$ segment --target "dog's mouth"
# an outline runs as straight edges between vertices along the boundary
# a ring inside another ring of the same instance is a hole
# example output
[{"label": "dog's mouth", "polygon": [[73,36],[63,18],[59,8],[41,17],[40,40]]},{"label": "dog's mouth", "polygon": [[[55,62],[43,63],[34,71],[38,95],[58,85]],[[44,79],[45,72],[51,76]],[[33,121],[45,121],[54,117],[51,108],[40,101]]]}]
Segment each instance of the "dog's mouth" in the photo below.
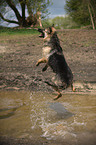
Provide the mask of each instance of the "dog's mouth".
[{"label": "dog's mouth", "polygon": [[45,35],[43,31],[45,30],[41,29],[38,29],[38,30],[41,34],[40,33],[39,37],[44,38]]}]

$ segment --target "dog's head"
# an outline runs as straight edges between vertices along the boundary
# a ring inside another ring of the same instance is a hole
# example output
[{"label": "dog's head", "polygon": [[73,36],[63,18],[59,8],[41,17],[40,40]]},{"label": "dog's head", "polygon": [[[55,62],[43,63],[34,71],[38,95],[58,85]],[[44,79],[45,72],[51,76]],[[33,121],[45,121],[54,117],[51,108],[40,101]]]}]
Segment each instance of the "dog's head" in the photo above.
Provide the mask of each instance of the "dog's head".
[{"label": "dog's head", "polygon": [[55,30],[54,26],[50,27],[49,27],[45,29],[38,29],[38,31],[42,34],[40,35],[39,36],[39,37],[44,39],[45,40],[49,40],[53,35],[56,31],[56,28]]}]

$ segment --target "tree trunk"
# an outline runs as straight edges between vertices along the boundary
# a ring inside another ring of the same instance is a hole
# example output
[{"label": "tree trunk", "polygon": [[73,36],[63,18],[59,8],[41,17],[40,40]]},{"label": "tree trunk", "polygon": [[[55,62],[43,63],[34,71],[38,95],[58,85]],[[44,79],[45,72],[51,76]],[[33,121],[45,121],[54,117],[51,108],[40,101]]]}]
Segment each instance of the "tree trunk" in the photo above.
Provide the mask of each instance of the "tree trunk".
[{"label": "tree trunk", "polygon": [[93,29],[94,31],[95,29],[95,27],[92,15],[89,3],[88,5],[88,8],[90,16]]},{"label": "tree trunk", "polygon": [[[91,3],[90,4],[90,5],[92,9],[93,14],[93,18],[95,25],[96,28],[96,16],[95,11]],[[94,6],[96,9],[96,5],[94,1]]]},{"label": "tree trunk", "polygon": [[21,1],[23,0],[19,0],[20,6],[21,4],[22,16],[22,26],[26,26],[27,24],[27,22],[25,18],[25,6],[26,0]]},{"label": "tree trunk", "polygon": [[14,12],[19,23],[20,26],[22,23],[22,18],[19,12],[15,6],[12,2],[12,0],[6,0],[6,1],[9,6]]}]

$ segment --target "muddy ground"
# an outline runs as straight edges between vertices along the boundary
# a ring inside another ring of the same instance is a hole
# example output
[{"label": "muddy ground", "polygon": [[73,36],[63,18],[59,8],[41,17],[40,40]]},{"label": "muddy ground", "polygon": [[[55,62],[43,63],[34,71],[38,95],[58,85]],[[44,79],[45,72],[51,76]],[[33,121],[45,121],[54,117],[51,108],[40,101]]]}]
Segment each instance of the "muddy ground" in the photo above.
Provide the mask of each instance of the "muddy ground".
[{"label": "muddy ground", "polygon": [[[51,88],[44,83],[44,80],[47,79],[47,80],[51,78],[53,74],[52,70],[48,67],[47,71],[42,73],[42,69],[44,65],[45,64],[42,64],[38,67],[35,65],[38,59],[41,58],[42,54],[41,49],[43,45],[43,40],[38,37],[38,35],[34,35],[28,34],[30,35],[18,35],[0,36],[0,89],[20,90],[23,89],[37,90],[46,91],[52,91],[52,88]],[[96,82],[96,31],[90,30],[64,30],[62,31],[58,31],[58,35],[64,52],[65,57],[69,65],[72,70],[74,77],[74,84],[77,89],[77,91],[81,91],[81,92],[86,90],[87,92],[94,91],[96,88],[95,84]]]}]

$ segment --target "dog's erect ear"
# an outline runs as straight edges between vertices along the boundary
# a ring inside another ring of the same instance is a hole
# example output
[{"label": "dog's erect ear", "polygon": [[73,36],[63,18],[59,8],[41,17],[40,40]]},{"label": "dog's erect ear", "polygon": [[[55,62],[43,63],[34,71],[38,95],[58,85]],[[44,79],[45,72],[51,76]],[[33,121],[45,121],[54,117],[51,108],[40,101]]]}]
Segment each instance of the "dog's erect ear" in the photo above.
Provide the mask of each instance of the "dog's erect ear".
[{"label": "dog's erect ear", "polygon": [[53,23],[52,27],[49,27],[48,32],[50,34],[54,34],[56,31],[55,27],[54,29],[54,25]]},{"label": "dog's erect ear", "polygon": [[52,27],[54,27],[54,24],[52,24]]},{"label": "dog's erect ear", "polygon": [[52,27],[49,27],[49,32],[47,33],[51,34],[52,32]]},{"label": "dog's erect ear", "polygon": [[50,27],[49,28],[49,34],[51,34],[53,30],[51,29],[54,28],[54,24]]}]

